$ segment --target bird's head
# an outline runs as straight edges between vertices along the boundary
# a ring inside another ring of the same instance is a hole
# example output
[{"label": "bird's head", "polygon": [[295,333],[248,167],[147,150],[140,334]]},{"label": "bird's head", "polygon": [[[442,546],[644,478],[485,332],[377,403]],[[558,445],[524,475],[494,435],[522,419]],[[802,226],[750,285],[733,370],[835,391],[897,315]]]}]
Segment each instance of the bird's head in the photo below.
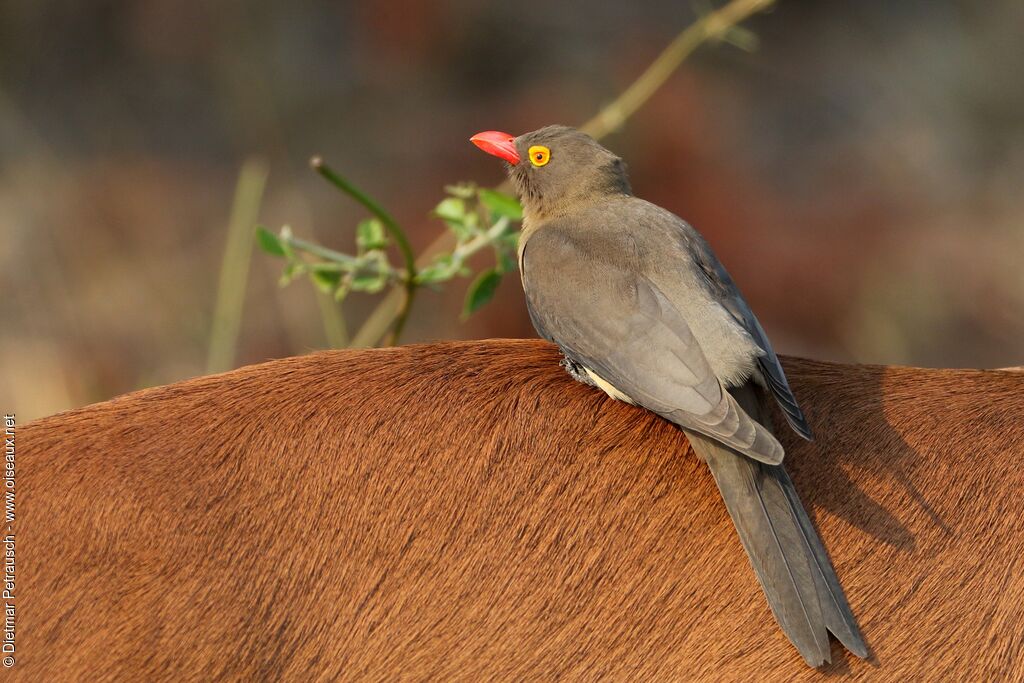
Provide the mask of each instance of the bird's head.
[{"label": "bird's head", "polygon": [[483,150],[506,161],[508,172],[528,215],[549,216],[568,210],[576,203],[595,200],[608,195],[630,194],[630,188],[624,164],[620,158],[603,147],[587,134],[566,126],[552,125],[516,137],[506,133],[491,131],[475,134],[470,141]]}]

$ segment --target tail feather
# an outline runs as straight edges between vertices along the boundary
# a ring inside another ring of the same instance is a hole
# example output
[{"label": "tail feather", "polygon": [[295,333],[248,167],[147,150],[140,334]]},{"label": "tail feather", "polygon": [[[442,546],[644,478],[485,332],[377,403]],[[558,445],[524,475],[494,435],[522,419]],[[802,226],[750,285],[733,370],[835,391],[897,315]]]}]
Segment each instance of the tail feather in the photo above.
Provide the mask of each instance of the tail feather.
[{"label": "tail feather", "polygon": [[867,649],[837,576],[821,540],[800,501],[791,478],[783,467],[778,467],[778,477],[788,499],[793,513],[799,524],[816,570],[814,574],[823,614],[828,628],[846,648],[859,657],[864,658],[868,656]]},{"label": "tail feather", "polygon": [[773,613],[780,626],[808,664],[816,668],[831,659],[825,620],[821,608],[814,572],[800,528],[790,511],[788,500],[769,470],[780,466],[771,466],[751,460],[699,435],[691,434],[690,438],[695,450],[708,463]]},{"label": "tail feather", "polygon": [[[797,495],[792,481],[782,465],[771,465],[753,460],[705,436],[687,432],[694,449],[708,464],[739,534],[740,538],[778,623],[809,665],[816,667],[830,661],[829,630],[856,656],[866,657],[867,651],[841,587],[823,546]],[[748,414],[762,422],[758,402],[751,388],[734,392]]]}]

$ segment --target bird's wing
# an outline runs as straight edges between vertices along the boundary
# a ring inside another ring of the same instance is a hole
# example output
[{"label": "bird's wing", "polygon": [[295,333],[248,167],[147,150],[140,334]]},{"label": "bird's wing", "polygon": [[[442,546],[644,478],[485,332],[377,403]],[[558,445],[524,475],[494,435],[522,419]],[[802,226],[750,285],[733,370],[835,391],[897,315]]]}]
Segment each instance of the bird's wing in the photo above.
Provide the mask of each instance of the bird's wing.
[{"label": "bird's wing", "polygon": [[782,462],[783,448],[769,431],[748,416],[716,377],[682,315],[652,282],[626,265],[629,256],[606,260],[584,250],[570,235],[548,226],[531,235],[523,254],[523,276],[530,314],[539,333],[558,344],[569,356],[636,403],[659,414],[685,428],[706,435],[754,459],[772,464]]},{"label": "bird's wing", "polygon": [[808,440],[813,438],[810,427],[792,392],[780,362],[765,332],[731,277],[701,237],[694,232],[692,252],[702,275],[718,301],[747,332],[753,340],[765,353],[758,358],[759,367],[769,390],[781,408],[789,424],[799,435]]}]

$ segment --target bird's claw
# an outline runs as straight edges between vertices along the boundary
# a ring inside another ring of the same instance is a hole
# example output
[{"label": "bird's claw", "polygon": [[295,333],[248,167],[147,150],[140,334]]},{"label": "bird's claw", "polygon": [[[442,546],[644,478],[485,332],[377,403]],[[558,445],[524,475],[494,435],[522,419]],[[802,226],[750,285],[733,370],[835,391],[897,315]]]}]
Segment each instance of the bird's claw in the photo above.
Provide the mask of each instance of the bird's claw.
[{"label": "bird's claw", "polygon": [[571,377],[582,384],[590,386],[596,386],[594,381],[590,377],[583,366],[566,356],[560,361],[560,365],[564,368]]}]

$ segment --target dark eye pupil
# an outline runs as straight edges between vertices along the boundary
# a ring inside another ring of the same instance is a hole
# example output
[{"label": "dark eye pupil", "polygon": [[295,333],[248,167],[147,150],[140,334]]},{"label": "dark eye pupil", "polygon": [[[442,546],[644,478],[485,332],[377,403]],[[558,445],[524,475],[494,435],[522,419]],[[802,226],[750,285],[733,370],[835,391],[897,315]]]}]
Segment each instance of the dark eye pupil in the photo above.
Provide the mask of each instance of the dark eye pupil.
[{"label": "dark eye pupil", "polygon": [[543,158],[543,153],[538,153],[535,155],[538,160],[544,159]]}]

